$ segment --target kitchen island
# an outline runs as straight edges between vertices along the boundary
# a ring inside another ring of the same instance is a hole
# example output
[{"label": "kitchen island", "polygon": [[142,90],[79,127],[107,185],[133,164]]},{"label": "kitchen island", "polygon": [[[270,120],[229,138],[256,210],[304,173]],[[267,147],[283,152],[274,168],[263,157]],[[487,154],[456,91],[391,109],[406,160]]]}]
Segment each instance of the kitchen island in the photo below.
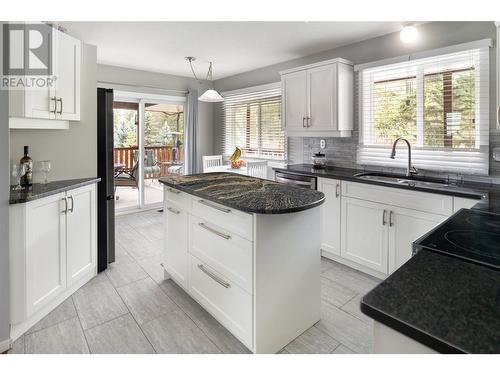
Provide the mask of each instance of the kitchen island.
[{"label": "kitchen island", "polygon": [[159,180],[164,184],[165,236],[163,263],[166,278],[171,278],[208,311],[254,353],[275,353],[320,320],[320,214],[319,207],[325,199],[321,192],[279,184],[271,181],[229,173],[207,173],[197,175],[164,177]]}]

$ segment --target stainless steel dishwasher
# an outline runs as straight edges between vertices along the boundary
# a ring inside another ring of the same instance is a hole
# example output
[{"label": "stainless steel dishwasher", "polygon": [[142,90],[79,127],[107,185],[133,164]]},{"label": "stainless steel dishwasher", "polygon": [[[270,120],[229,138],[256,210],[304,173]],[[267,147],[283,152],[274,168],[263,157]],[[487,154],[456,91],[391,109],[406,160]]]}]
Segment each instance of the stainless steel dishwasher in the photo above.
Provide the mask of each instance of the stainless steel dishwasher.
[{"label": "stainless steel dishwasher", "polygon": [[316,177],[291,173],[284,172],[280,171],[275,171],[275,181],[286,184],[296,186],[313,189],[316,190],[317,186],[317,181]]}]

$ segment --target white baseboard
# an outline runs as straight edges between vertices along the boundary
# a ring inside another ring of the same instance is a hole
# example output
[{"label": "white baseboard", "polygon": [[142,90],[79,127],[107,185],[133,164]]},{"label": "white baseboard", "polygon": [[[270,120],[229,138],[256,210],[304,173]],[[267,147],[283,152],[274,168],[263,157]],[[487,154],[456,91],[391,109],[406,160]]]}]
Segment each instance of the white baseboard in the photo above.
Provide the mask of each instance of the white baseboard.
[{"label": "white baseboard", "polygon": [[11,339],[6,339],[8,340],[1,341],[0,344],[0,354],[4,352],[5,352],[11,348]]}]

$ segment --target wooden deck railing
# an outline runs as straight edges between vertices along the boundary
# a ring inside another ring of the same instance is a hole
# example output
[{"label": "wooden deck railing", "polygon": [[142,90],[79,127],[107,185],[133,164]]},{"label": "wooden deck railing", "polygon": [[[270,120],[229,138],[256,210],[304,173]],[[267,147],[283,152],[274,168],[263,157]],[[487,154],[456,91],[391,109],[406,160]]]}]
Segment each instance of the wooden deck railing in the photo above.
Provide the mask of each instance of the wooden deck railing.
[{"label": "wooden deck railing", "polygon": [[[148,150],[153,150],[154,158],[155,162],[157,162],[161,169],[161,176],[167,175],[168,163],[173,161],[173,153],[172,146],[146,146],[145,149]],[[114,147],[114,163],[124,164],[126,168],[131,169],[134,164],[134,151],[139,149],[136,147]],[[182,146],[177,148],[177,152],[176,159],[177,162],[183,162],[184,158],[184,151]]]}]

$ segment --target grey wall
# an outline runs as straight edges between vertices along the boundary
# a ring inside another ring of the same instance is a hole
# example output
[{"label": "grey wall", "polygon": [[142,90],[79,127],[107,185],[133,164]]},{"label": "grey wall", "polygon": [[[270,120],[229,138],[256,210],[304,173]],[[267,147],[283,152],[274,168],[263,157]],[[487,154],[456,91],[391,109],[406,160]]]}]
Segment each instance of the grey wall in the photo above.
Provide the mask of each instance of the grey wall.
[{"label": "grey wall", "polygon": [[[200,84],[198,81],[193,78],[177,76],[153,72],[118,67],[106,65],[98,65],[98,72],[97,76],[99,82],[110,82],[119,83],[124,85],[139,86],[135,89],[132,88],[128,91],[134,91],[159,94],[158,90],[150,89],[143,86],[157,87],[168,90],[180,90],[197,89],[200,96],[208,87],[206,82]],[[213,135],[213,105],[209,103],[198,102],[199,147],[200,163],[202,155],[212,155],[214,142]],[[173,93],[170,95],[182,95]]]},{"label": "grey wall", "polygon": [[[82,54],[81,83],[81,120],[77,122],[70,122],[69,130],[24,130],[12,129],[10,137],[11,161],[18,161],[23,155],[23,145],[29,145],[31,156],[35,162],[41,160],[52,160],[52,169],[49,175],[49,180],[55,180],[85,177],[95,177],[97,173],[97,99],[96,88],[97,66],[97,47],[84,44]],[[35,173],[34,178],[36,182],[40,180],[39,174]]]},{"label": "grey wall", "polygon": [[[8,203],[9,195],[9,168],[9,139],[8,116],[8,92],[5,90],[0,90],[0,343],[10,338],[9,309],[10,311],[9,296],[9,207]],[[0,51],[2,51],[2,32],[3,26],[0,21]],[[0,60],[0,70],[2,69]]]},{"label": "grey wall", "polygon": [[[274,82],[280,81],[279,71],[325,60],[340,57],[353,61],[355,64],[359,64],[431,49],[488,38],[496,39],[494,22],[431,22],[419,26],[420,39],[415,45],[406,45],[399,40],[399,33],[393,33],[297,59],[270,66],[215,81],[215,87],[221,91],[225,91]],[[331,157],[333,164],[344,166],[355,166],[356,150],[358,143],[357,131],[358,125],[355,120],[353,137],[345,139],[331,138],[327,139],[328,150],[327,155]],[[491,101],[490,110],[490,118],[492,126],[490,145],[500,147],[500,133],[494,129],[496,98],[495,88],[496,76],[495,63],[496,65],[495,48],[490,50],[490,97]],[[222,150],[222,105],[217,105],[214,109],[214,150],[219,154]],[[319,139],[304,139],[304,162],[310,162],[310,153],[316,150]],[[500,163],[490,160],[490,174],[500,175]],[[289,154],[302,154],[302,150],[289,150]],[[296,142],[288,142],[292,145]]]}]

